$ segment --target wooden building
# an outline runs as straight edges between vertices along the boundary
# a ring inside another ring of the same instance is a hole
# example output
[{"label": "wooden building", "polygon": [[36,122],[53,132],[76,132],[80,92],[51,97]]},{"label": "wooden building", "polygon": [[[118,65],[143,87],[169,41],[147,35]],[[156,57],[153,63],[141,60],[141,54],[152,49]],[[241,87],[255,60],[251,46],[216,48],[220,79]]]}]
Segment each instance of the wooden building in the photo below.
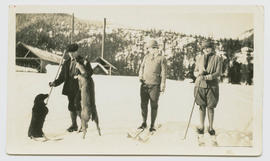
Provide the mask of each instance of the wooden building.
[{"label": "wooden building", "polygon": [[[39,72],[44,73],[46,73],[46,65],[48,64],[57,65],[60,63],[62,55],[58,55],[38,48],[27,45],[21,42],[20,41],[17,45],[16,52],[16,65],[22,67],[35,69]],[[111,75],[115,73],[116,73],[117,68],[110,63],[108,61],[101,57],[97,57],[91,64],[95,74]],[[24,70],[19,70],[22,71]]]},{"label": "wooden building", "polygon": [[17,45],[16,50],[16,65],[18,66],[22,66],[24,67],[37,69],[39,72],[44,73],[46,72],[46,65],[49,64],[56,65],[60,63],[61,59],[61,55],[54,54],[50,52],[34,47],[25,44],[21,42],[20,41]]}]

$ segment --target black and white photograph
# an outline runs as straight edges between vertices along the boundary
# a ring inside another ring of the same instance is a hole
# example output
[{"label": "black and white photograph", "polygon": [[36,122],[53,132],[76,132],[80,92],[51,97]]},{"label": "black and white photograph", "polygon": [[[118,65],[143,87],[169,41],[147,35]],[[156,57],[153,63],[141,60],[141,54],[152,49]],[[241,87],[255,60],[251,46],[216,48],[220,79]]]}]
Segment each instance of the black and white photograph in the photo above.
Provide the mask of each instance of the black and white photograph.
[{"label": "black and white photograph", "polygon": [[176,5],[115,5],[57,6],[9,5],[9,29],[7,117],[7,130],[6,153],[13,155],[121,155],[180,156],[184,155],[203,156],[259,156],[262,152],[262,115],[263,83],[263,40],[264,11],[262,6],[218,6],[196,5],[192,6]]}]

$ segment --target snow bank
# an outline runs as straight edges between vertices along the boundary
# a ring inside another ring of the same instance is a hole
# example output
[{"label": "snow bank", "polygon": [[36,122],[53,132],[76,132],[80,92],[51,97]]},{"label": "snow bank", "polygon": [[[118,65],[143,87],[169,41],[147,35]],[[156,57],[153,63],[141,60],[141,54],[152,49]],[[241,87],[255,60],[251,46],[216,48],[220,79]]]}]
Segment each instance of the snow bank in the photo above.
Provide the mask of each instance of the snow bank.
[{"label": "snow bank", "polygon": [[16,65],[16,71],[19,72],[36,72],[37,74],[38,70],[33,68],[20,66]]}]

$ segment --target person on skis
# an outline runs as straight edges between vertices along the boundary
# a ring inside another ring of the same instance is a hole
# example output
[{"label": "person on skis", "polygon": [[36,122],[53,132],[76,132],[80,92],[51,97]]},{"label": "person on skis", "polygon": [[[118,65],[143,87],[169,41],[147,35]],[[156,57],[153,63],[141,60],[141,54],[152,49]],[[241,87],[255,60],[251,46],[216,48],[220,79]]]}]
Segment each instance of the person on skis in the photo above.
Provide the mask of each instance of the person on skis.
[{"label": "person on skis", "polygon": [[200,125],[197,128],[197,132],[200,134],[204,134],[204,130],[205,128],[204,124],[206,113],[207,110],[209,124],[208,133],[211,135],[215,135],[215,131],[213,127],[214,117],[214,110],[216,107],[218,103],[219,99],[219,82],[218,78],[222,73],[222,60],[219,56],[215,54],[214,45],[214,43],[210,41],[204,41],[202,44],[203,52],[204,54],[198,58],[194,72],[194,74],[196,78],[194,91],[195,101],[199,108]]},{"label": "person on skis", "polygon": [[145,56],[139,70],[139,79],[141,83],[140,91],[141,103],[141,113],[143,120],[143,121],[139,129],[145,129],[147,126],[148,104],[150,100],[151,110],[151,122],[149,131],[152,132],[152,131],[156,131],[155,126],[155,121],[157,116],[158,108],[158,102],[161,91],[163,93],[165,89],[166,78],[167,72],[166,73],[167,67],[166,59],[165,57],[161,55],[158,44],[156,40],[151,40],[148,44],[148,49],[149,53]]}]

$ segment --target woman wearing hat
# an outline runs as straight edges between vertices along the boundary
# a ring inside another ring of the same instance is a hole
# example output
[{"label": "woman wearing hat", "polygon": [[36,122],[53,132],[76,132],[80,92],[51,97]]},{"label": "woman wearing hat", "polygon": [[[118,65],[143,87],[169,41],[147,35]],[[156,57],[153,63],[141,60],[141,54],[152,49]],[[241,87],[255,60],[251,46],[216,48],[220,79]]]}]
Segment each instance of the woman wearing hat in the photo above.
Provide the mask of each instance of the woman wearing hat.
[{"label": "woman wearing hat", "polygon": [[[76,63],[76,57],[78,57],[78,53],[77,52],[78,48],[78,44],[71,44],[67,46],[66,52],[68,53],[69,57],[64,62],[61,68],[61,71],[58,77],[55,81],[49,83],[50,88],[51,86],[56,87],[63,83],[64,83],[63,87],[62,94],[67,96],[68,98],[68,109],[70,113],[72,124],[67,130],[69,132],[77,131],[78,130],[77,121],[77,116],[80,116],[81,109],[80,100],[80,93],[79,89],[78,80],[73,77],[77,74]],[[91,69],[91,76],[93,72]]]},{"label": "woman wearing hat", "polygon": [[143,129],[147,127],[148,104],[150,100],[151,110],[151,122],[150,129],[149,129],[151,132],[156,130],[154,126],[157,115],[158,107],[158,103],[160,92],[164,92],[165,88],[166,76],[166,72],[167,66],[165,57],[160,54],[157,41],[153,40],[152,39],[149,43],[148,47],[149,53],[144,58],[140,68],[139,74],[139,78],[142,84],[141,85],[140,91],[141,101],[141,113],[143,118],[143,122],[139,128]]},{"label": "woman wearing hat", "polygon": [[195,83],[194,95],[196,104],[200,107],[199,113],[200,117],[200,125],[197,129],[198,134],[204,134],[204,124],[206,113],[207,110],[209,124],[208,133],[211,135],[215,135],[215,131],[213,128],[214,114],[214,110],[216,107],[218,103],[219,97],[219,87],[218,82],[219,84],[218,78],[222,73],[222,59],[214,53],[214,46],[213,42],[207,41],[202,44],[204,54],[198,58],[196,62],[196,66],[194,71],[194,75],[197,77]]}]

